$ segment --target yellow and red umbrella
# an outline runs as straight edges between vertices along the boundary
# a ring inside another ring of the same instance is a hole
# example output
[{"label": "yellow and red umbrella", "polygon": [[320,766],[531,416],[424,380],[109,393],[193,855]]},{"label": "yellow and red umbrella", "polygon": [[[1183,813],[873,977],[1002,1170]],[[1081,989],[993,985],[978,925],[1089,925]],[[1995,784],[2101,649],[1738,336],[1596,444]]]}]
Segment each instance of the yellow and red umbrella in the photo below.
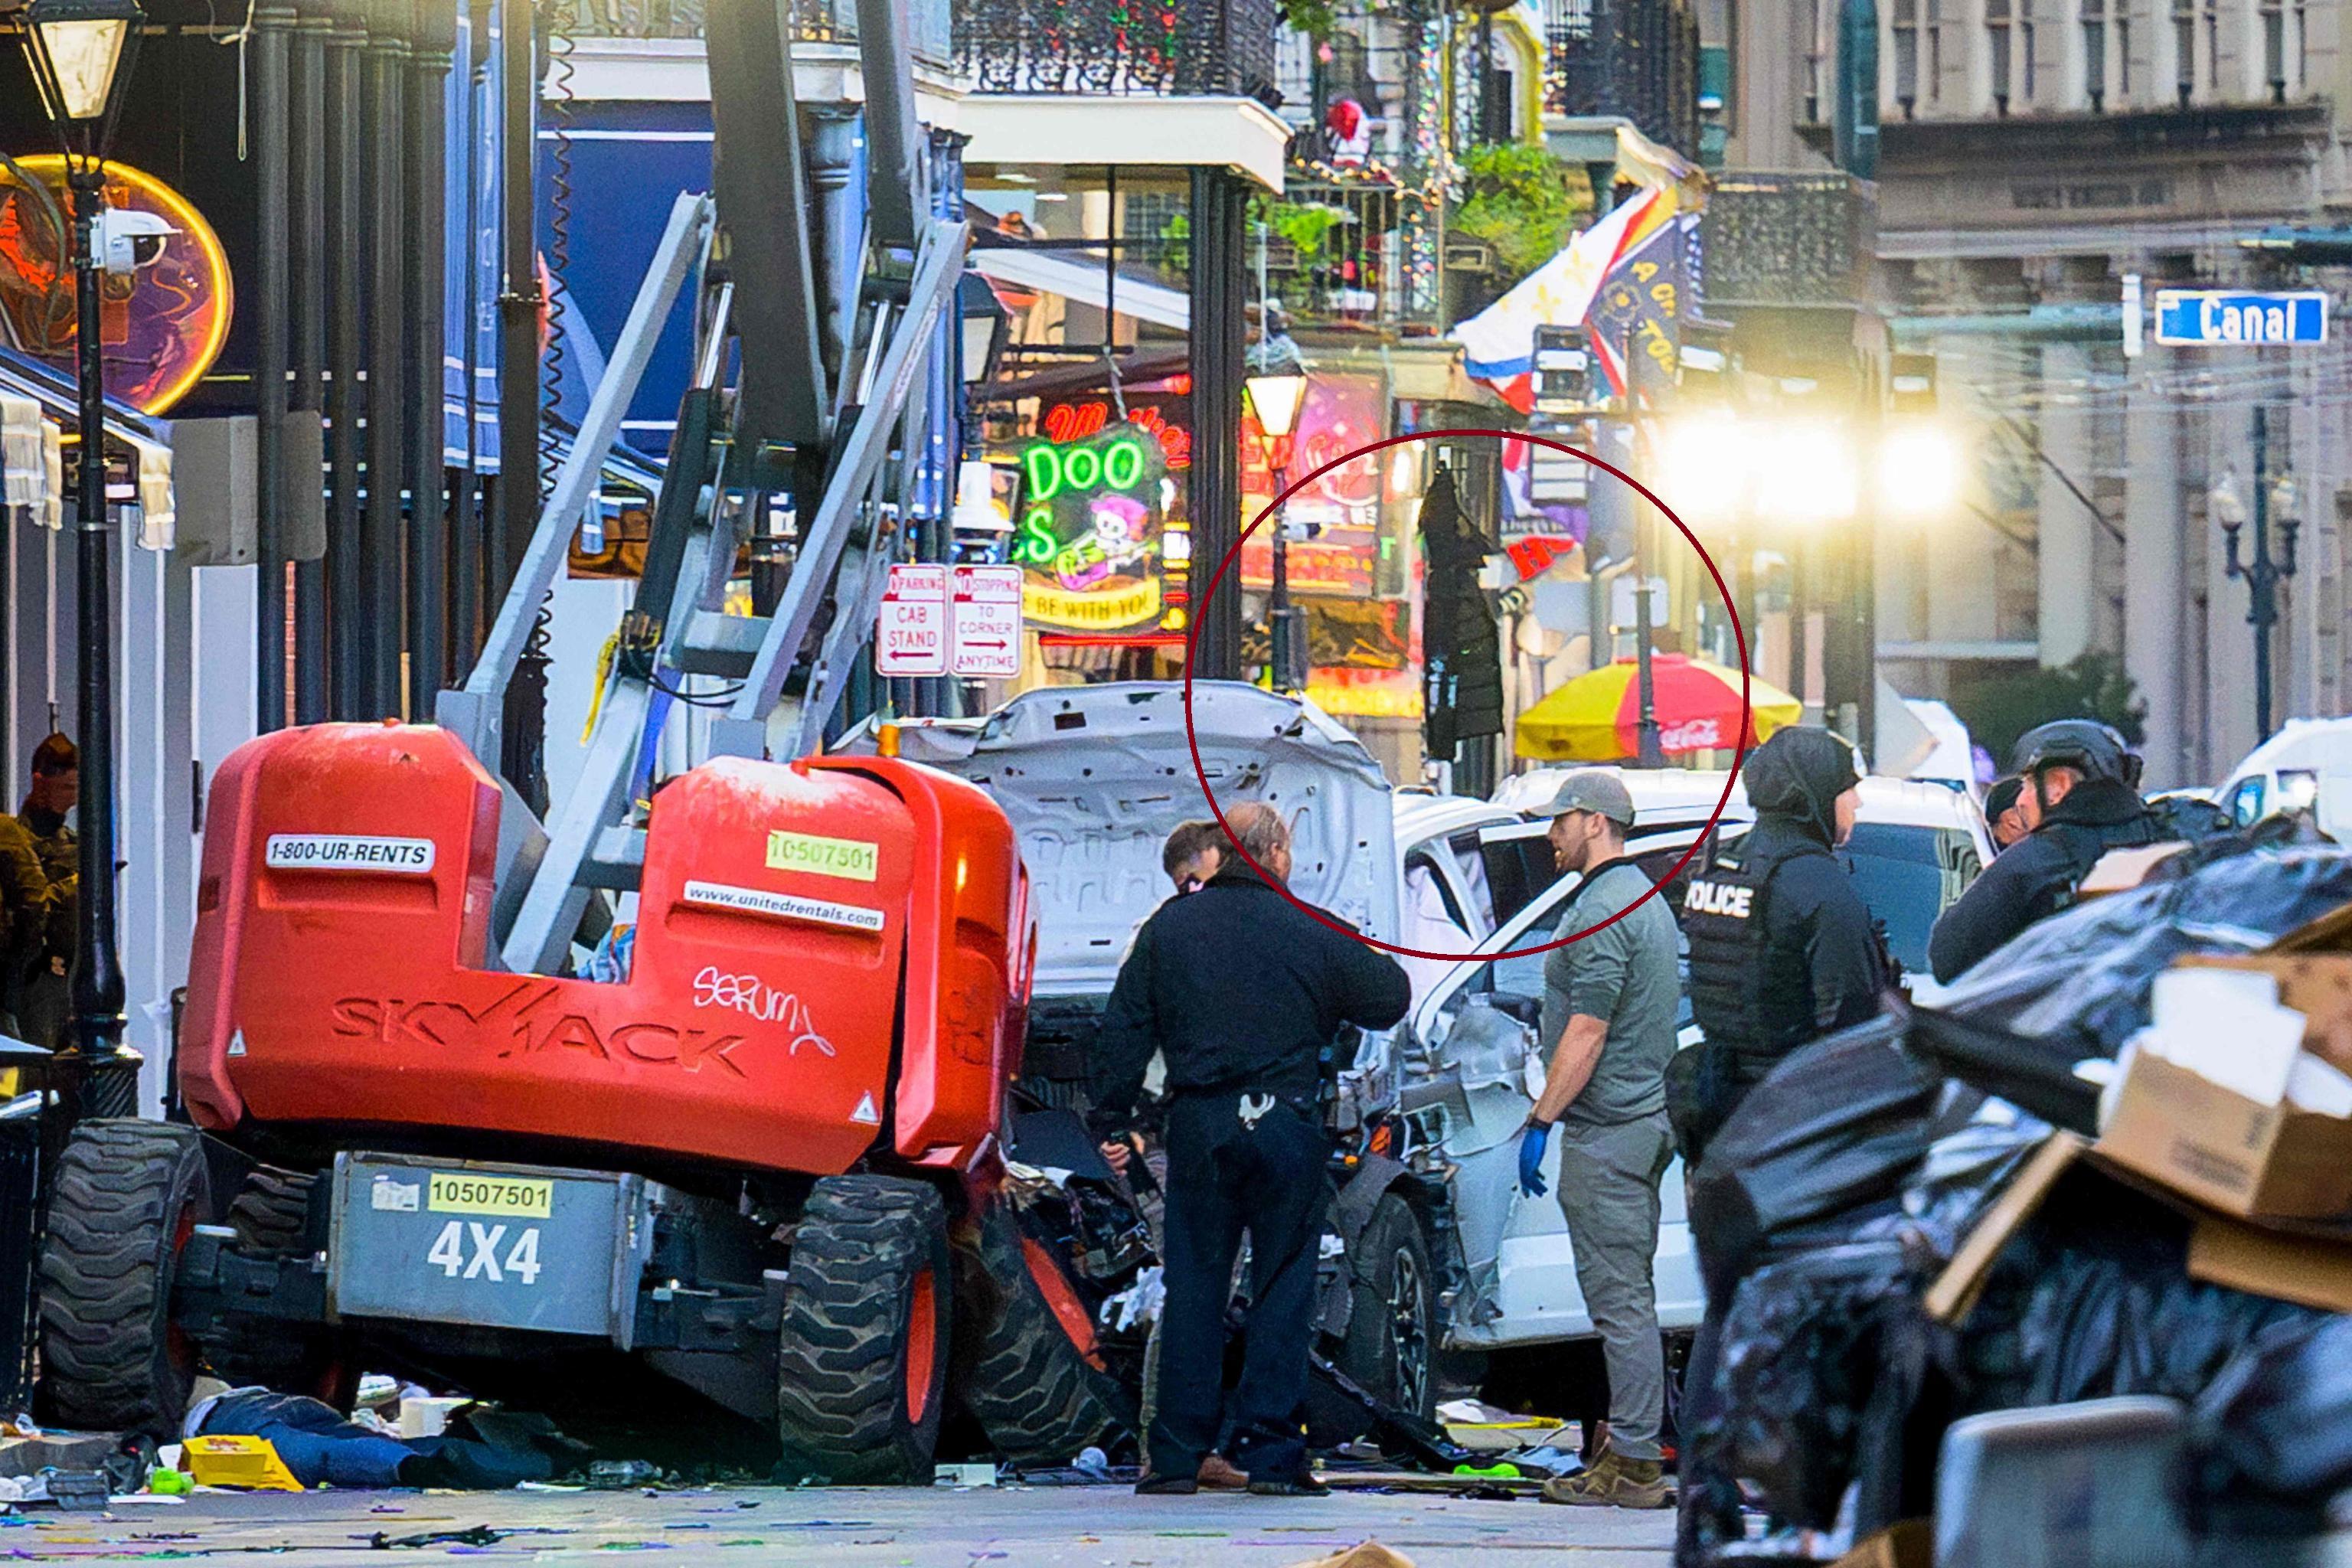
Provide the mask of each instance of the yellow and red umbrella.
[{"label": "yellow and red umbrella", "polygon": [[[1629,657],[1564,683],[1520,715],[1516,725],[1516,753],[1533,760],[1606,763],[1637,755],[1641,700],[1637,662]],[[1657,654],[1652,659],[1654,704],[1664,754],[1672,756],[1710,750],[1731,750],[1742,743],[1742,679],[1738,670],[1682,655]],[[1802,717],[1799,700],[1760,679],[1750,678],[1747,743],[1752,745]]]}]

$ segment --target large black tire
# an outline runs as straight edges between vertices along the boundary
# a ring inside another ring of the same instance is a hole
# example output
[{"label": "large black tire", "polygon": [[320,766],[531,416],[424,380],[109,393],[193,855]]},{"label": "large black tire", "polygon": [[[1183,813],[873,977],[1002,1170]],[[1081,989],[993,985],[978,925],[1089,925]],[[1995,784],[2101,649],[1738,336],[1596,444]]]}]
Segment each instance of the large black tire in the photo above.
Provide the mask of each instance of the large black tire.
[{"label": "large black tire", "polygon": [[778,1426],[789,1465],[835,1484],[929,1484],[944,1403],[950,1323],[951,1268],[943,1206],[936,1192],[915,1181],[860,1174],[824,1178],[816,1184],[796,1231],[784,1293],[778,1356]]},{"label": "large black tire", "polygon": [[[259,1384],[279,1392],[306,1394],[344,1409],[350,1408],[356,1384],[356,1367],[344,1357],[341,1333],[327,1324],[300,1324],[261,1317],[230,1316],[205,1339],[205,1354],[215,1373],[234,1385]],[[237,1233],[233,1247],[238,1253],[256,1259],[295,1260],[310,1255],[310,1206],[317,1174],[257,1164],[247,1175],[238,1194],[230,1205],[226,1223]]]},{"label": "large black tire", "polygon": [[[1436,1292],[1425,1235],[1411,1206],[1392,1192],[1381,1197],[1349,1254],[1352,1300],[1345,1335],[1327,1349],[1334,1364],[1364,1389],[1411,1415],[1432,1418],[1436,1400],[1438,1327]],[[1362,1408],[1318,1383],[1310,1383],[1307,1408],[1308,1440],[1317,1447],[1335,1447],[1366,1435],[1371,1422]]]},{"label": "large black tire", "polygon": [[40,1264],[39,1337],[43,1401],[49,1421],[77,1429],[143,1434],[175,1441],[196,1366],[195,1347],[171,1321],[171,1299],[180,1249],[208,1211],[207,1173],[197,1133],[189,1128],[137,1119],[88,1121],[76,1129],[58,1164]]},{"label": "large black tire", "polygon": [[965,1293],[957,1384],[960,1397],[1002,1457],[1019,1469],[1068,1466],[1088,1446],[1109,1451],[1135,1435],[1136,1398],[1105,1370],[1094,1348],[1091,1317],[1057,1262],[1041,1244],[1024,1234],[1013,1213],[1002,1203],[991,1210],[980,1227],[979,1260],[985,1279]]}]

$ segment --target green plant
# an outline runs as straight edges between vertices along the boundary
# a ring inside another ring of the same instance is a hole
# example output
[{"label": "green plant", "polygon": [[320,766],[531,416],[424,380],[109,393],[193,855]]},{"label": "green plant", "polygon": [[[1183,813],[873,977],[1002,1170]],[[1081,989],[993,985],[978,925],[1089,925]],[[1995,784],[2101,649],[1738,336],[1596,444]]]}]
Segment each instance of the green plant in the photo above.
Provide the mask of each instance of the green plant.
[{"label": "green plant", "polygon": [[2116,653],[2089,649],[2063,667],[2021,668],[1985,678],[1953,692],[1950,703],[1975,739],[2004,771],[2018,739],[2031,728],[2058,719],[2090,718],[2113,726],[2129,744],[2144,741],[2147,706]]},{"label": "green plant", "polygon": [[1475,147],[1464,159],[1464,196],[1450,223],[1455,232],[1490,246],[1503,272],[1513,281],[1549,261],[1571,237],[1577,218],[1592,205],[1589,179],[1579,169],[1537,144],[1497,143]]},{"label": "green plant", "polygon": [[1190,252],[1190,225],[1188,213],[1179,212],[1171,216],[1162,226],[1159,237],[1162,243],[1160,253],[1160,266],[1163,271],[1174,275],[1181,275],[1189,272]]},{"label": "green plant", "polygon": [[1332,37],[1338,28],[1337,8],[1332,0],[1279,0],[1277,7],[1281,23],[1311,39],[1320,42]]},{"label": "green plant", "polygon": [[1274,236],[1290,245],[1301,265],[1312,265],[1320,258],[1325,240],[1332,229],[1349,221],[1350,215],[1342,207],[1322,203],[1298,203],[1260,197],[1253,200],[1251,222],[1265,224]]}]

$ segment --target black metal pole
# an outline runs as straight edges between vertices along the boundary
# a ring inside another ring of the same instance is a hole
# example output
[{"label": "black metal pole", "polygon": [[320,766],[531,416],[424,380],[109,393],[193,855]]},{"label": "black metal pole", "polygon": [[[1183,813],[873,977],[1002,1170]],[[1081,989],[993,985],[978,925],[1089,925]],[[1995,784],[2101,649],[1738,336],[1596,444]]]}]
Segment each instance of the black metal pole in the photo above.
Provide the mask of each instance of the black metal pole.
[{"label": "black metal pole", "polygon": [[[1297,637],[1302,629],[1293,605],[1288,583],[1286,506],[1278,505],[1266,525],[1272,531],[1268,605],[1268,621],[1271,688],[1279,693],[1297,694],[1302,688]],[[1288,487],[1289,455],[1286,450],[1279,454],[1272,470],[1271,482],[1277,497]],[[1240,585],[1238,570],[1227,588],[1238,595]],[[1286,447],[1289,437],[1284,437],[1280,443]]]},{"label": "black metal pole", "polygon": [[332,711],[341,720],[363,720],[371,710],[370,604],[362,572],[364,540],[361,508],[362,310],[365,270],[362,95],[367,33],[364,0],[331,0],[336,23],[325,55],[327,124],[331,135],[329,228],[336,240],[325,247],[331,274],[333,305],[327,400],[333,499],[330,520],[327,573],[331,609]]},{"label": "black metal pole", "polygon": [[1240,675],[1243,609],[1239,566],[1227,573],[1213,602],[1200,602],[1213,575],[1240,537],[1242,502],[1238,448],[1245,351],[1246,258],[1246,193],[1239,178],[1223,168],[1195,167],[1191,173],[1189,283],[1192,311],[1189,350],[1196,438],[1191,484],[1192,585],[1196,630],[1192,653],[1193,673],[1200,679],[1234,679]]},{"label": "black metal pole", "polygon": [[[513,581],[538,522],[541,500],[540,342],[542,293],[538,275],[535,179],[538,76],[532,0],[497,0],[501,26],[503,263],[499,385],[499,588],[502,592]],[[544,762],[547,613],[542,605],[509,686],[503,721],[501,770],[534,811],[547,808]]]},{"label": "black metal pole", "polygon": [[84,1058],[83,1107],[89,1115],[135,1114],[139,1056],[123,1047],[125,984],[117,950],[112,677],[111,531],[106,499],[105,412],[97,230],[105,205],[102,175],[94,165],[77,169],[69,176],[75,208],[79,422],[77,528],[80,799],[75,953],[70,984],[73,1047]]},{"label": "black metal pole", "polygon": [[540,341],[542,299],[536,263],[535,155],[537,76],[533,64],[533,22],[531,0],[496,0],[501,23],[503,287],[500,297],[499,437],[503,538],[499,563],[501,589],[519,565],[539,510]]},{"label": "black metal pole", "polygon": [[[1665,766],[1656,700],[1654,661],[1651,587],[1648,568],[1650,554],[1646,542],[1648,519],[1644,502],[1633,502],[1632,562],[1638,691],[1636,763],[1641,768],[1654,769]],[[1630,455],[1632,444],[1630,439],[1620,444],[1615,451]]]},{"label": "black metal pole", "polygon": [[372,261],[368,379],[368,470],[362,529],[362,591],[369,632],[368,717],[396,715],[401,708],[402,499],[408,412],[403,395],[406,330],[404,285],[404,82],[408,52],[407,0],[377,0],[368,52],[368,133],[371,150]]},{"label": "black metal pole", "polygon": [[475,74],[479,58],[477,42],[486,36],[478,18],[455,39],[460,52],[454,65],[467,83],[467,110],[464,121],[469,137],[462,160],[466,246],[461,403],[464,429],[465,476],[452,518],[452,592],[456,633],[454,637],[455,670],[460,678],[470,669],[478,649],[482,627],[483,547],[486,520],[478,447],[478,323],[479,306],[478,252],[482,132],[475,118],[480,102]]},{"label": "black metal pole", "polygon": [[[294,289],[292,406],[315,418],[326,409],[323,370],[325,365],[327,167],[325,56],[333,21],[314,5],[301,16],[293,42],[293,114],[296,139],[292,189],[294,212],[288,232]],[[330,716],[326,560],[316,557],[298,562],[295,568],[296,712],[299,723],[316,723]],[[300,477],[304,487],[323,486],[322,475],[315,472]]]},{"label": "black metal pole", "polygon": [[411,158],[408,283],[414,346],[410,392],[410,491],[414,509],[408,541],[408,626],[407,711],[416,721],[430,719],[445,671],[447,510],[444,428],[444,297],[446,217],[446,92],[456,29],[453,0],[418,0],[410,80]]},{"label": "black metal pole", "polygon": [[2252,453],[2253,478],[2252,511],[2252,561],[2248,573],[2250,601],[2249,620],[2254,629],[2255,706],[2259,741],[2269,738],[2273,729],[2273,684],[2272,636],[2276,619],[2274,569],[2269,553],[2269,499],[2267,407],[2257,404],[2252,412]]},{"label": "black metal pole", "polygon": [[256,5],[252,10],[251,47],[254,93],[257,234],[255,273],[257,291],[257,548],[259,579],[257,641],[257,721],[264,733],[282,727],[288,722],[285,500],[285,428],[289,412],[287,327],[288,323],[289,144],[288,109],[289,43],[297,14],[282,5]]}]

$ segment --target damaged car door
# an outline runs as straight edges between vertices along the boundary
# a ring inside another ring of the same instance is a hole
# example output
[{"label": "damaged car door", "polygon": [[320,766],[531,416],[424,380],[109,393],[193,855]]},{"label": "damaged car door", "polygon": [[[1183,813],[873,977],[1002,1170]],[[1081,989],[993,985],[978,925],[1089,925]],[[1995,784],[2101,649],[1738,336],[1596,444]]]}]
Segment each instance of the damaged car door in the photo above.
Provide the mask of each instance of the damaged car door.
[{"label": "damaged car door", "polygon": [[[1537,1040],[1546,953],[1531,952],[1574,927],[1573,894],[1580,879],[1570,875],[1548,887],[1432,990],[1413,1013],[1401,1066],[1399,1109],[1414,1123],[1415,1145],[1440,1152],[1446,1167],[1462,1278],[1448,1327],[1448,1342],[1468,1349],[1575,1340],[1595,1332],[1575,1272],[1574,1241],[1553,1198],[1525,1198],[1516,1178],[1518,1135],[1543,1080],[1551,1043]],[[1703,1305],[1684,1203],[1682,1166],[1678,1159],[1663,1179],[1661,1237],[1654,1268],[1662,1328],[1695,1328]],[[1667,874],[1696,838],[1695,831],[1649,837],[1635,860],[1654,879]],[[1697,1037],[1685,1016],[1681,1035],[1685,1046]],[[1547,1163],[1547,1177],[1556,1184],[1556,1149]]]}]

